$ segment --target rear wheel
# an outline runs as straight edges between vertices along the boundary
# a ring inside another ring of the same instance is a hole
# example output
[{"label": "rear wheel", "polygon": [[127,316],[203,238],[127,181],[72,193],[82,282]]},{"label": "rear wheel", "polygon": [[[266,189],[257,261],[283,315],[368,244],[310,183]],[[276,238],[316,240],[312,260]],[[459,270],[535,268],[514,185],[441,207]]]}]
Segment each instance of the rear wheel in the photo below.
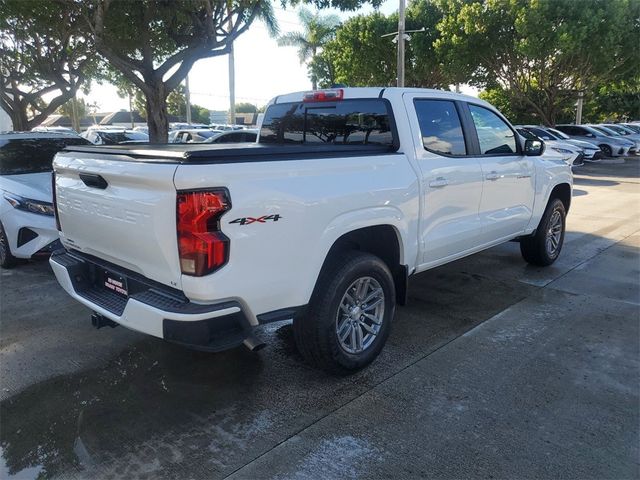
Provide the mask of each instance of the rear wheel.
[{"label": "rear wheel", "polygon": [[602,150],[604,156],[607,157],[612,157],[612,150],[610,146],[606,145],[602,144],[604,145],[600,145],[600,149]]},{"label": "rear wheel", "polygon": [[559,255],[563,245],[565,231],[566,213],[565,207],[561,200],[555,198],[550,200],[538,227],[534,235],[521,239],[520,244],[521,254],[526,261],[531,264],[541,266],[548,266],[555,262]]},{"label": "rear wheel", "polygon": [[376,256],[356,251],[338,254],[322,272],[311,300],[305,312],[295,319],[293,326],[296,343],[302,355],[308,363],[331,372],[345,374],[361,369],[373,361],[382,349],[387,339],[395,309],[395,289],[392,276],[386,264]]},{"label": "rear wheel", "polygon": [[13,256],[10,250],[9,243],[4,229],[1,223],[0,225],[0,267],[5,268],[9,268],[13,267],[17,263],[17,259]]}]

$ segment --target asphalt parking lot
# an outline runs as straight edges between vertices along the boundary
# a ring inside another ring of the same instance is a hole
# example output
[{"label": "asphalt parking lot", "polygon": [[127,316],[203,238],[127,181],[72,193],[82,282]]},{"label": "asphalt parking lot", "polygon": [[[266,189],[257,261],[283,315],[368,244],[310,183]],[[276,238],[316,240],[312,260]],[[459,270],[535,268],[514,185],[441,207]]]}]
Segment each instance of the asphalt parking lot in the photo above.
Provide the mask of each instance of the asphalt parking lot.
[{"label": "asphalt parking lot", "polygon": [[428,272],[412,279],[409,305],[398,310],[391,337],[381,356],[371,367],[351,377],[335,378],[307,367],[296,352],[289,323],[272,324],[261,333],[269,347],[255,354],[242,348],[218,354],[196,353],[122,328],[93,330],[88,310],[71,300],[58,286],[46,262],[32,263],[0,274],[0,478],[149,478],[212,479],[421,478],[638,478],[640,421],[640,159],[629,159],[622,163],[594,163],[576,170],[574,195],[562,257],[549,269],[526,266],[513,242]]}]

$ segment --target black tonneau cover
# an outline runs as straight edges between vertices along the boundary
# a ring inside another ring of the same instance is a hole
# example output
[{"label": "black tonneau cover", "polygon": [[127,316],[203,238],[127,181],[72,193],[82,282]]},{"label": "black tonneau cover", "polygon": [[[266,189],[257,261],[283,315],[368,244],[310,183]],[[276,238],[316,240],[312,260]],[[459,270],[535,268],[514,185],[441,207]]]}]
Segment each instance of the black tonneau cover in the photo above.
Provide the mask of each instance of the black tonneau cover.
[{"label": "black tonneau cover", "polygon": [[156,163],[230,163],[324,158],[354,156],[378,155],[392,153],[396,150],[387,146],[369,145],[316,144],[310,145],[280,145],[253,143],[242,143],[238,144],[158,144],[136,145],[82,146],[69,146],[64,151],[81,153],[84,157],[89,154],[101,155],[110,154],[127,157],[134,161]]}]

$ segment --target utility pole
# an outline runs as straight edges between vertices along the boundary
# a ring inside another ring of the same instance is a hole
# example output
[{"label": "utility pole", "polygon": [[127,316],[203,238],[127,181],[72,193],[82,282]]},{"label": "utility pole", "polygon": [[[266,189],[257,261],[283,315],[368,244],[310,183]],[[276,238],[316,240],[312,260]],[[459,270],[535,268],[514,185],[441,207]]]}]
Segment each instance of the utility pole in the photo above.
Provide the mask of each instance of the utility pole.
[{"label": "utility pole", "polygon": [[399,13],[397,39],[397,87],[404,87],[405,83],[405,0],[399,0]]},{"label": "utility pole", "polygon": [[[230,99],[229,119],[229,123],[233,125],[236,123],[235,98],[235,73],[234,50],[233,42],[231,43],[228,58],[229,95]],[[228,27],[230,33],[233,29],[233,18],[231,14],[231,1],[228,0],[227,6],[228,18],[229,16]]]},{"label": "utility pole", "polygon": [[191,110],[190,93],[189,80],[189,76],[188,73],[185,79],[185,90],[186,112],[186,122],[191,125]]},{"label": "utility pole", "polygon": [[577,106],[576,111],[576,117],[575,124],[579,126],[582,122],[583,98],[584,100],[584,91],[578,91],[578,98],[576,106]]},{"label": "utility pole", "polygon": [[405,41],[409,41],[411,38],[409,33],[418,33],[427,31],[424,27],[416,30],[405,30],[405,0],[399,0],[399,10],[398,31],[382,35],[381,38],[393,36],[392,42],[397,43],[397,87],[405,87]]},{"label": "utility pole", "polygon": [[235,100],[235,76],[234,53],[233,43],[230,48],[228,59],[229,81],[229,94],[230,98],[229,121],[230,124],[235,125],[236,121]]},{"label": "utility pole", "polygon": [[[129,108],[130,119],[131,123],[131,127],[133,130],[135,126],[134,123],[134,118],[132,100],[132,92],[129,88],[128,92]],[[94,123],[95,121],[95,116],[94,118]]]}]

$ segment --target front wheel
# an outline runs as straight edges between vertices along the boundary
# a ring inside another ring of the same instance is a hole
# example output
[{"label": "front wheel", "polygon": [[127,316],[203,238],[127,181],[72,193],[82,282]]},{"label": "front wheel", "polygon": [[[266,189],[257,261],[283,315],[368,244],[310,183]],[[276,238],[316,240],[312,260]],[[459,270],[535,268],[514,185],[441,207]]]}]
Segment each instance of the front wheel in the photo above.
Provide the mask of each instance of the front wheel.
[{"label": "front wheel", "polygon": [[379,354],[387,339],[395,309],[395,288],[393,278],[386,264],[376,256],[358,251],[343,252],[330,260],[330,264],[323,269],[309,304],[305,312],[293,321],[294,336],[299,350],[308,363],[331,372],[345,374],[361,369],[373,361]]},{"label": "front wheel", "polygon": [[531,264],[541,266],[548,266],[555,262],[559,255],[563,245],[566,221],[566,211],[563,202],[557,198],[550,200],[538,227],[534,235],[521,239],[520,244],[521,254],[526,261]]},{"label": "front wheel", "polygon": [[9,242],[3,227],[0,223],[0,267],[5,268],[10,268],[16,265],[17,260],[12,254],[9,246]]},{"label": "front wheel", "polygon": [[611,147],[603,144],[604,145],[600,145],[600,149],[602,150],[604,157],[605,157],[609,158],[613,156]]}]

